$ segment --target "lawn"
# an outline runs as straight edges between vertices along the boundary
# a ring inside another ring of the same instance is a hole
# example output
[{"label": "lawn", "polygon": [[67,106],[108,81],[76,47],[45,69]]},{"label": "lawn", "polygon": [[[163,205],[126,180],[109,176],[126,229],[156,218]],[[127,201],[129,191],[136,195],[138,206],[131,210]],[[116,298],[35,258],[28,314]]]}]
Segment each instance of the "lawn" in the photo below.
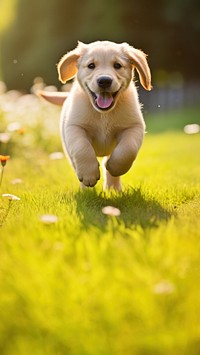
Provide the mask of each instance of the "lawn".
[{"label": "lawn", "polygon": [[[2,355],[170,355],[197,355],[200,351],[200,160],[200,143],[199,134],[185,134],[183,128],[186,123],[200,123],[200,108],[196,108],[146,116],[148,134],[138,157],[132,168],[123,178],[124,191],[119,194],[102,191],[102,180],[97,184],[96,188],[80,191],[77,179],[66,159],[57,159],[49,153],[61,150],[58,128],[59,111],[51,105],[40,103],[33,97],[16,98],[13,106],[13,93],[8,97],[6,109],[2,98],[1,131],[8,133],[7,142],[1,143],[0,154],[10,154],[10,158],[5,166],[0,194],[13,194],[21,199],[11,201],[4,197],[0,197],[0,351]],[[105,215],[101,209],[106,206],[112,206],[120,209],[120,216]],[[54,215],[55,220],[48,224],[44,218],[46,214]]]}]

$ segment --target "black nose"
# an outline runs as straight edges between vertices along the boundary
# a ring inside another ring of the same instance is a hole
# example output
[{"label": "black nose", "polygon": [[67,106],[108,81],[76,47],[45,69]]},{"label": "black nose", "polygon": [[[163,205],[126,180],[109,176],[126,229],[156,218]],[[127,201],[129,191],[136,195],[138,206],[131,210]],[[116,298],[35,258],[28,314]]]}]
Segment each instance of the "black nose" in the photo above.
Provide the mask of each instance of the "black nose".
[{"label": "black nose", "polygon": [[99,77],[97,80],[97,82],[100,88],[105,89],[109,88],[110,87],[112,83],[112,79],[110,77],[106,76],[101,76],[103,77]]}]

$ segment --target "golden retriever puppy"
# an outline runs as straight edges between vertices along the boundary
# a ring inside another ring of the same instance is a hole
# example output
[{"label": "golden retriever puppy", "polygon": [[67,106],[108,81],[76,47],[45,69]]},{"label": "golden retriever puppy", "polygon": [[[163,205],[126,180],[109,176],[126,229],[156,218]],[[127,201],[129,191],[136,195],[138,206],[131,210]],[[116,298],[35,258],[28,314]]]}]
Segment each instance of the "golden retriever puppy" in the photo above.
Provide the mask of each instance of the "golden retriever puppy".
[{"label": "golden retriever puppy", "polygon": [[118,44],[108,41],[99,41],[89,44],[79,42],[77,48],[64,55],[58,65],[59,80],[64,83],[75,77],[71,90],[68,94],[42,92],[41,96],[51,102],[63,105],[61,116],[60,129],[64,150],[76,172],[77,176],[83,186],[93,187],[100,178],[99,162],[96,157],[103,157],[103,168],[105,181],[104,188],[113,188],[120,191],[121,187],[120,176],[124,174],[129,170],[137,155],[143,141],[145,126],[136,88],[133,79],[134,67],[138,71],[141,84],[147,90],[151,90],[151,76],[145,53],[140,50],[134,48],[125,43]]}]

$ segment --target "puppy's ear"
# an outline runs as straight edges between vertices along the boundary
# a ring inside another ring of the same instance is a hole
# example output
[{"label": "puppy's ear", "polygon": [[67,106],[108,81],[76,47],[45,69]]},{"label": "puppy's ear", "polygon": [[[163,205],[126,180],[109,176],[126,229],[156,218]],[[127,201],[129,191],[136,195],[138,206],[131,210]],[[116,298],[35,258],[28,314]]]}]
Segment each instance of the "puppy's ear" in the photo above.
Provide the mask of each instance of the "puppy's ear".
[{"label": "puppy's ear", "polygon": [[77,67],[77,61],[80,57],[84,46],[86,45],[82,44],[84,43],[78,42],[78,46],[73,50],[64,55],[58,64],[57,67],[58,72],[59,76],[59,80],[63,83],[73,78],[76,74],[78,70]]},{"label": "puppy's ear", "polygon": [[132,47],[127,44],[125,44],[125,51],[131,64],[136,68],[139,74],[140,81],[142,85],[145,89],[150,91],[152,89],[151,82],[151,73],[146,59],[147,55],[143,52],[140,50],[136,49]]}]

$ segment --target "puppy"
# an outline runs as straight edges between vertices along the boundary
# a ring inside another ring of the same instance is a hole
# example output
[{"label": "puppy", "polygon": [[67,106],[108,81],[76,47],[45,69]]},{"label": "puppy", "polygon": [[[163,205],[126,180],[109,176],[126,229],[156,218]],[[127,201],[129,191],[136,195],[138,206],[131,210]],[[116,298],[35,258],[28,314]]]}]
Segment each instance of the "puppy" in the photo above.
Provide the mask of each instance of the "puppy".
[{"label": "puppy", "polygon": [[99,163],[96,157],[103,157],[103,168],[105,181],[104,188],[113,188],[120,191],[121,187],[120,176],[124,174],[129,170],[137,155],[143,140],[145,127],[137,92],[133,79],[134,67],[138,72],[141,84],[147,90],[151,90],[151,76],[145,53],[140,50],[134,48],[125,43],[118,44],[108,41],[99,41],[87,44],[79,42],[77,48],[64,55],[58,64],[59,80],[64,83],[75,77],[70,93],[53,93],[41,92],[40,95],[50,102],[57,104],[63,104],[61,115],[60,128],[64,150],[76,172],[78,178],[83,186],[91,187],[95,186],[100,177]]}]

